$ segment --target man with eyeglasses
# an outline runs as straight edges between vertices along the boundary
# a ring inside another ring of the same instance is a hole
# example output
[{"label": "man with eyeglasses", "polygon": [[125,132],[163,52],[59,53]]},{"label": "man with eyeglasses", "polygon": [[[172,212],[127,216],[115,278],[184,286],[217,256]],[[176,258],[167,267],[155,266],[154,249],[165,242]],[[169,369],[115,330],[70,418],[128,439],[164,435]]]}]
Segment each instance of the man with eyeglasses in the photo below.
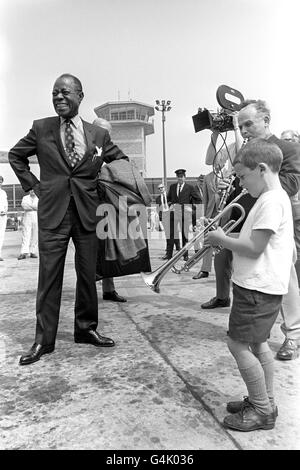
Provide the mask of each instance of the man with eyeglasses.
[{"label": "man with eyeglasses", "polygon": [[[84,96],[80,80],[73,75],[63,74],[55,81],[52,94],[53,106],[58,117],[50,117],[34,121],[31,130],[9,151],[9,160],[25,192],[33,189],[39,199],[38,215],[39,235],[39,275],[36,308],[36,330],[35,341],[31,349],[20,358],[20,365],[27,365],[38,361],[42,355],[54,352],[60,307],[65,259],[70,238],[72,238],[75,249],[75,268],[77,276],[75,310],[74,339],[76,343],[86,343],[102,347],[111,347],[115,345],[112,339],[102,336],[96,330],[98,323],[98,301],[95,281],[97,240],[96,233],[96,210],[100,200],[97,191],[97,177],[103,162],[108,163],[116,159],[127,158],[117,146],[113,144],[107,131],[82,120],[78,113],[81,102]],[[36,154],[40,167],[40,182],[30,170],[29,158]]]}]

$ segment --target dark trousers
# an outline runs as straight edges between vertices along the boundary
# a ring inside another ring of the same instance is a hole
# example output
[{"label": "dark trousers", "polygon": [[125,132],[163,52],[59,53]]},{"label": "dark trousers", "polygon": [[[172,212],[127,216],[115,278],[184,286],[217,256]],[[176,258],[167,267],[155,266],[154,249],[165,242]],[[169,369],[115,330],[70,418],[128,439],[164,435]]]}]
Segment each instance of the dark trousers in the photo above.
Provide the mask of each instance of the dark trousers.
[{"label": "dark trousers", "polygon": [[232,251],[224,248],[220,252],[215,255],[214,260],[214,266],[216,278],[216,297],[220,299],[227,299],[230,295],[230,284],[232,272]]},{"label": "dark trousers", "polygon": [[180,249],[180,242],[179,238],[178,229],[177,227],[174,227],[175,222],[174,221],[174,211],[170,211],[166,213],[169,218],[168,226],[168,230],[165,229],[166,237],[166,254],[171,258],[173,254],[174,245],[177,251]]},{"label": "dark trousers", "polygon": [[36,326],[36,342],[43,345],[55,343],[58,324],[62,290],[65,259],[70,238],[72,238],[75,248],[75,267],[77,278],[75,308],[75,322],[74,329],[75,333],[81,332],[88,329],[96,330],[98,322],[98,301],[95,281],[97,240],[95,232],[86,231],[81,224],[75,204],[72,198],[70,204],[63,220],[55,230],[39,229],[39,275],[36,306],[37,321]]}]

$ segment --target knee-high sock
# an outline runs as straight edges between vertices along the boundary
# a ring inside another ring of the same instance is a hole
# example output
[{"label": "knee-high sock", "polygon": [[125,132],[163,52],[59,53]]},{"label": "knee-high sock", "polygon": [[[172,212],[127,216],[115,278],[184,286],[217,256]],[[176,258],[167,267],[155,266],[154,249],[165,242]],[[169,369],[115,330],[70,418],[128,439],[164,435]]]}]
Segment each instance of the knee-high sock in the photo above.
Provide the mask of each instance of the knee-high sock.
[{"label": "knee-high sock", "polygon": [[274,374],[274,361],[273,354],[270,349],[269,351],[262,352],[258,353],[255,353],[255,355],[258,359],[262,367],[264,372],[265,382],[267,393],[272,407],[274,407],[274,390],[273,386]]},{"label": "knee-high sock", "polygon": [[242,377],[247,387],[248,392],[250,401],[259,412],[263,414],[270,414],[272,411],[266,387],[264,370],[259,360],[250,351],[246,358],[244,354],[242,358],[236,357],[237,364]]}]

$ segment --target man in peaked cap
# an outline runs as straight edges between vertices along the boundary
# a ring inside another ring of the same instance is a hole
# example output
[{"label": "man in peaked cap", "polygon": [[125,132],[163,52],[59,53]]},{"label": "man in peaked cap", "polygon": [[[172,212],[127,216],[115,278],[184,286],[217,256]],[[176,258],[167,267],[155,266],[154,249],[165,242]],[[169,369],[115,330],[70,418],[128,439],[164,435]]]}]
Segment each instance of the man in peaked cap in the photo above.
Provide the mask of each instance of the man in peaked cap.
[{"label": "man in peaked cap", "polygon": [[[167,200],[170,205],[170,211],[174,213],[170,217],[170,242],[167,255],[169,260],[172,257],[175,238],[178,238],[178,230],[181,230],[182,242],[182,247],[187,243],[188,239],[189,228],[192,223],[192,211],[193,213],[192,205],[199,204],[201,203],[201,199],[197,189],[185,181],[186,175],[186,169],[179,169],[174,172],[177,177],[177,183],[170,185],[169,191],[167,196]],[[188,253],[185,253],[184,257],[185,261],[188,257]]]}]

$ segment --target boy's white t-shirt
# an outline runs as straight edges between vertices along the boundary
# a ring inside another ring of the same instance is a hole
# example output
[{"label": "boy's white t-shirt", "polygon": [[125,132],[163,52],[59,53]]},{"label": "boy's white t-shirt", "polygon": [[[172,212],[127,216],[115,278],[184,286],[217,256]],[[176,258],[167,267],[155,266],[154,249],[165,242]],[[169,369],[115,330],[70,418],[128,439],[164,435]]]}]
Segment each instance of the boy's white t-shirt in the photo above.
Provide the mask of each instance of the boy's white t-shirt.
[{"label": "boy's white t-shirt", "polygon": [[287,194],[283,189],[266,191],[259,197],[249,213],[239,235],[240,240],[248,240],[253,229],[267,229],[273,232],[265,250],[258,258],[252,258],[240,255],[233,251],[233,270],[232,281],[239,286],[252,290],[255,290],[269,294],[282,295],[287,293],[292,263],[294,246],[293,227],[293,223],[290,199]]}]

